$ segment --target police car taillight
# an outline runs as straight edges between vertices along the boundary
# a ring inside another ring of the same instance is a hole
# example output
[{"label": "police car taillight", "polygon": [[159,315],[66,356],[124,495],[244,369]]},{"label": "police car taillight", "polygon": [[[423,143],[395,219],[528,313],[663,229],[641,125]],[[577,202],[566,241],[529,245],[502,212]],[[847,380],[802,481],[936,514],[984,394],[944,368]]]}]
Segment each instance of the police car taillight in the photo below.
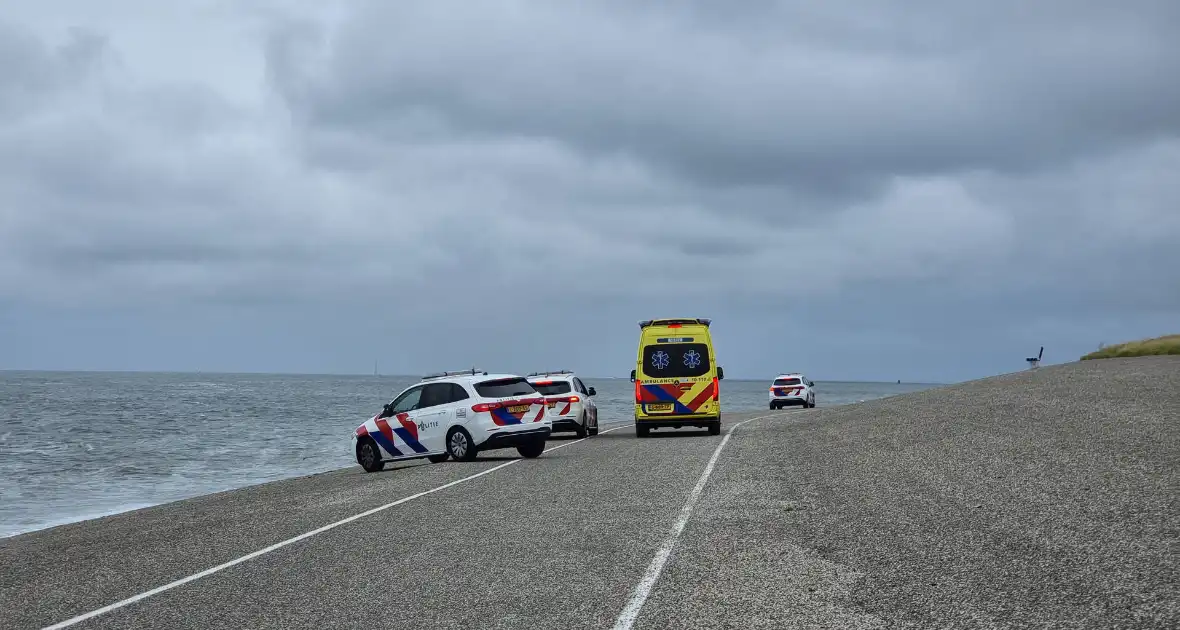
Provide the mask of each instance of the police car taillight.
[{"label": "police car taillight", "polygon": [[576,403],[581,401],[580,397],[576,395],[572,395],[564,397],[558,397],[548,398],[548,401],[553,402],[572,403]]},{"label": "police car taillight", "polygon": [[472,411],[477,413],[484,412],[489,412],[500,408],[504,406],[498,402],[494,402],[492,403],[479,403],[472,406]]},{"label": "police car taillight", "polygon": [[719,401],[719,380],[716,376],[713,379],[713,396],[712,394],[713,401]]}]

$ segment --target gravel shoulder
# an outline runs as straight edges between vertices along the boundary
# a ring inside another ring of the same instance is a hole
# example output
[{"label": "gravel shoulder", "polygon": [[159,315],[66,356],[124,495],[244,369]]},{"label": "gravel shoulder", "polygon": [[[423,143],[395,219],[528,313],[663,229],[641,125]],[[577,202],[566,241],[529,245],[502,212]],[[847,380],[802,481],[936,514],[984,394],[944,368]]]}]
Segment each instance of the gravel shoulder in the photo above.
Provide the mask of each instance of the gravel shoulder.
[{"label": "gravel shoulder", "polygon": [[684,536],[682,545],[637,628],[1177,628],[1180,618],[1180,357],[1090,362],[1051,367],[860,404],[759,421],[739,430]]}]

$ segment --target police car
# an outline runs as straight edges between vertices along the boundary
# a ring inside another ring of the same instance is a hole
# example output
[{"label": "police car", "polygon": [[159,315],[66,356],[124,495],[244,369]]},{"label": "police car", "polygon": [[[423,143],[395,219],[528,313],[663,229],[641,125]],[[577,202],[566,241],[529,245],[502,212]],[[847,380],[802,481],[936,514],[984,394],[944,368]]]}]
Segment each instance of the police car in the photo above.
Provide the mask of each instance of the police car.
[{"label": "police car", "polygon": [[588,387],[572,371],[563,370],[550,372],[536,372],[529,374],[528,381],[546,399],[549,417],[553,426],[553,431],[574,431],[578,438],[597,435],[599,431],[597,406],[592,398],[597,393],[593,387]]},{"label": "police car", "polygon": [[420,382],[403,390],[376,415],[359,426],[352,435],[357,462],[368,472],[381,471],[386,462],[425,458],[437,463],[453,458],[460,461],[471,461],[482,451],[515,447],[522,457],[535,458],[541,456],[553,425],[546,415],[546,401],[524,377],[510,374],[489,374],[485,371],[468,370],[463,372],[445,372],[424,377]]},{"label": "police car", "polygon": [[815,398],[814,383],[801,373],[784,373],[775,378],[769,389],[769,406],[771,410],[780,409],[787,406],[801,406],[805,408],[815,407]]}]

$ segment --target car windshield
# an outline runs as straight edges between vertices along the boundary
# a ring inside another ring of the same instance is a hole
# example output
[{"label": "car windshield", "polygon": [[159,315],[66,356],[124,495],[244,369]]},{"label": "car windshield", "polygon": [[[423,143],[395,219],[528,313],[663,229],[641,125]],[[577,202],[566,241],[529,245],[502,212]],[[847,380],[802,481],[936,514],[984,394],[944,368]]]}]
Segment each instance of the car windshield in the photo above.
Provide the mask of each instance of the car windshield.
[{"label": "car windshield", "polygon": [[572,388],[570,382],[562,380],[554,381],[540,380],[531,382],[534,388],[540,393],[547,396],[562,394],[571,392]]},{"label": "car windshield", "polygon": [[524,395],[536,394],[537,390],[524,378],[517,377],[515,378],[499,379],[484,381],[475,385],[476,392],[481,396],[487,398],[505,398]]},{"label": "car windshield", "polygon": [[779,378],[774,381],[774,386],[785,386],[796,385],[800,384],[800,379],[796,378]]}]

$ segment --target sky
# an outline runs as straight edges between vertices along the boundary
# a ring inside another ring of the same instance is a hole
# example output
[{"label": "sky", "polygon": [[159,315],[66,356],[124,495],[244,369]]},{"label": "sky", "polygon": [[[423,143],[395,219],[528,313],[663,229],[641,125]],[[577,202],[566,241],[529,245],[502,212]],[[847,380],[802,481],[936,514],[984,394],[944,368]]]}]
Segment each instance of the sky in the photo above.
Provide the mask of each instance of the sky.
[{"label": "sky", "polygon": [[513,372],[563,368],[598,377],[627,375],[635,360],[639,320],[656,317],[712,317],[717,358],[730,378],[769,378],[782,371],[802,371],[815,379],[952,382],[1018,370],[1043,345],[1047,364],[1071,361],[1103,344],[1180,331],[1180,3],[1169,0],[997,2],[919,1],[859,3],[753,0],[749,2],[367,1],[0,0],[0,369],[272,371],[407,374],[472,367]]}]

